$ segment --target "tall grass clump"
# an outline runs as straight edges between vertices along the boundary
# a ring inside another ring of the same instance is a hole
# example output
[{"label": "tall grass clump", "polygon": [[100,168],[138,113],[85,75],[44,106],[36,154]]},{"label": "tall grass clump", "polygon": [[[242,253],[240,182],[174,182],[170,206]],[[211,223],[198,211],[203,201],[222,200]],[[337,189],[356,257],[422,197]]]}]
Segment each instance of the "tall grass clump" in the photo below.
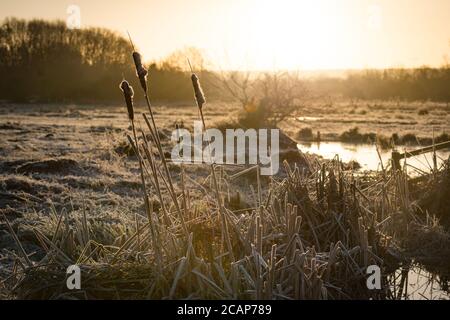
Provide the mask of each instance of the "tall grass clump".
[{"label": "tall grass clump", "polygon": [[[270,187],[268,196],[261,206],[253,208],[246,214],[240,214],[222,205],[221,210],[217,210],[217,203],[191,199],[186,199],[185,217],[189,235],[185,237],[173,206],[166,199],[170,224],[165,222],[161,212],[153,212],[149,217],[137,216],[139,223],[133,223],[133,218],[125,215],[118,216],[113,224],[100,223],[99,218],[90,218],[78,212],[52,215],[43,229],[28,225],[36,235],[36,245],[46,248],[45,258],[17,274],[15,294],[22,298],[63,298],[94,299],[114,298],[191,299],[390,299],[394,296],[384,278],[383,290],[367,290],[365,269],[370,265],[379,265],[386,274],[399,263],[390,252],[394,246],[396,237],[401,235],[398,225],[404,225],[414,213],[408,202],[408,192],[401,175],[393,176],[381,184],[379,175],[356,180],[351,173],[342,171],[337,161],[317,167],[315,172],[305,175],[304,171],[285,163],[287,176]],[[65,286],[65,266],[75,263],[82,265],[84,291],[68,291]],[[230,191],[221,183],[219,191],[222,196]],[[221,232],[227,232],[231,246],[227,245]],[[234,177],[225,172],[223,178],[230,183]],[[224,230],[224,219],[229,227]]]}]

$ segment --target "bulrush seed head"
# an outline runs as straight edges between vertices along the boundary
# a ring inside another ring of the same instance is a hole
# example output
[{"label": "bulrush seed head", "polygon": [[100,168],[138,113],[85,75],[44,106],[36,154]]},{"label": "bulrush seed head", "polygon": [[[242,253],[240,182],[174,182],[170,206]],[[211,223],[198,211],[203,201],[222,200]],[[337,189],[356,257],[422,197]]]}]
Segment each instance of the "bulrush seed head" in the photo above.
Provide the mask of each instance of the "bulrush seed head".
[{"label": "bulrush seed head", "polygon": [[195,98],[200,109],[201,108],[202,108],[204,103],[206,103],[206,101],[205,96],[201,87],[199,79],[196,74],[193,73],[191,77],[192,82],[194,90],[195,96]]},{"label": "bulrush seed head", "polygon": [[132,122],[134,119],[134,114],[133,101],[134,91],[133,89],[126,80],[123,80],[120,85],[120,89],[121,89],[124,95],[125,100],[127,108],[129,118]]},{"label": "bulrush seed head", "polygon": [[148,72],[144,67],[142,63],[142,59],[140,54],[136,51],[132,54],[136,69],[136,71],[137,75],[140,81],[141,86],[146,93],[147,91],[147,76]]}]

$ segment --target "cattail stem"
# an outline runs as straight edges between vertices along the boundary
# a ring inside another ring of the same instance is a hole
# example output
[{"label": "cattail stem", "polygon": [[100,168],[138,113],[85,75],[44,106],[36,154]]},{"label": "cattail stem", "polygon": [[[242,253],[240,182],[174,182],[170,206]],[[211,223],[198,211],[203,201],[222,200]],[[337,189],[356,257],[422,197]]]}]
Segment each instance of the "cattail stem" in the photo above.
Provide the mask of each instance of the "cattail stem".
[{"label": "cattail stem", "polygon": [[[215,189],[217,204],[222,223],[222,237],[225,238],[226,243],[229,254],[232,261],[234,261],[234,255],[226,219],[226,212],[222,202],[217,177],[215,171],[215,167],[213,162],[211,162],[211,173],[214,189]],[[203,91],[201,87],[199,79],[195,73],[192,73],[191,78],[194,90],[195,98],[196,103],[199,110],[204,132],[207,132],[206,127],[205,121],[202,109],[204,104],[206,101]],[[209,154],[211,158],[211,153],[209,150]]]},{"label": "cattail stem", "polygon": [[154,159],[149,147],[148,141],[143,131],[141,131],[145,146],[144,151],[145,152],[147,157],[147,161],[149,162],[150,166],[153,176],[155,184],[155,186],[161,205],[161,207],[163,211],[165,221],[168,226],[172,225],[171,224],[171,221],[168,215],[166,207],[163,199],[161,190],[160,188],[158,174],[156,170],[156,167]]},{"label": "cattail stem", "polygon": [[182,228],[188,237],[188,231],[183,215],[176,196],[175,190],[173,186],[172,179],[167,164],[164,153],[161,146],[159,135],[154,118],[150,102],[147,95],[145,95],[146,100],[148,108],[150,113],[151,123],[148,120],[148,118],[144,113],[143,116],[149,128],[153,127],[154,136],[156,145],[159,152],[165,174],[166,174],[169,186],[169,190],[172,195],[173,201],[179,216],[180,222],[181,220]]},{"label": "cattail stem", "polygon": [[203,131],[206,131],[206,126],[203,113],[202,108],[199,108],[199,111],[202,123],[203,129]]},{"label": "cattail stem", "polygon": [[224,235],[228,251],[229,251],[230,257],[233,262],[234,260],[234,256],[232,248],[230,236],[229,237],[228,227],[226,219],[226,214],[225,209],[223,205],[218,186],[217,178],[216,176],[214,164],[211,164],[211,168],[212,178],[217,200],[220,216],[221,214],[222,228],[222,234]]},{"label": "cattail stem", "polygon": [[[135,145],[134,149],[138,158],[139,164],[140,172],[142,187],[144,195],[144,203],[149,223],[149,227],[151,236],[151,240],[152,246],[156,252],[156,257],[157,263],[160,269],[162,268],[162,258],[159,247],[157,244],[157,233],[152,216],[152,210],[153,212],[152,206],[149,201],[148,196],[145,178],[143,161],[140,153],[139,148],[134,121],[131,121],[132,126],[132,130],[136,146]],[[134,144],[133,143],[132,139],[128,136],[130,143]],[[140,238],[140,234],[138,232],[137,236]]]},{"label": "cattail stem", "polygon": [[[144,202],[148,219],[150,223],[150,226],[152,234],[153,235],[152,240],[155,240],[155,233],[153,228],[152,217],[152,213],[150,209],[150,207],[147,190],[144,172],[142,158],[140,154],[139,148],[134,121],[131,121],[133,135],[135,142],[135,151],[138,158],[139,165],[141,178],[142,186],[144,197]],[[156,245],[155,243],[152,244]]]},{"label": "cattail stem", "polygon": [[148,72],[145,68],[142,63],[142,57],[138,52],[134,50],[134,46],[130,36],[130,43],[132,44],[133,50],[132,55],[136,70],[136,74],[139,79],[145,98],[147,106],[149,110],[152,124],[152,126],[150,126],[147,119],[144,114],[147,124],[151,130],[153,129],[157,147],[160,154],[161,158],[170,188],[170,192],[173,194],[173,198],[175,206],[179,214],[179,218],[181,222],[183,230],[188,237],[188,231],[174,190],[169,170],[168,169],[164,154],[162,150],[159,134],[154,117],[152,109],[148,95],[148,87],[147,78]]},{"label": "cattail stem", "polygon": [[135,214],[135,221],[137,236],[137,249],[140,253],[141,249],[141,239],[140,234],[139,219],[137,214]]}]

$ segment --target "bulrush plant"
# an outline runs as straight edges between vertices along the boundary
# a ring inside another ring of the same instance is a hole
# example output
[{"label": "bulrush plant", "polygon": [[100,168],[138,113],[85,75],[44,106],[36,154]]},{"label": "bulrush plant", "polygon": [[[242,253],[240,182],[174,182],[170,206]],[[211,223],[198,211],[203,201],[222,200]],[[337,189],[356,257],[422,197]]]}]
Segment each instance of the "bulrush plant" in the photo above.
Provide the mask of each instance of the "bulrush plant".
[{"label": "bulrush plant", "polygon": [[[140,152],[139,143],[136,132],[134,114],[134,107],[133,102],[134,90],[125,79],[120,83],[120,88],[123,92],[128,114],[128,117],[131,123],[132,131],[134,139],[134,144],[132,139],[128,135],[128,139],[133,148],[138,159],[139,164],[143,195],[145,210],[146,211],[152,236],[151,239],[153,243],[153,247],[159,252],[159,248],[156,242],[156,232],[154,227],[152,215],[153,211],[148,198],[147,184],[146,183],[143,160]],[[139,228],[138,220],[136,220],[136,237],[138,241],[138,247],[140,250],[141,231]],[[160,253],[157,256],[159,263],[161,260]]]},{"label": "bulrush plant", "polygon": [[193,85],[195,98],[199,111],[201,119],[203,126],[203,130],[206,130],[205,122],[203,112],[203,106],[206,102],[205,96],[202,89],[198,76],[194,73],[192,71],[191,80]]},{"label": "bulrush plant", "polygon": [[123,80],[120,85],[120,88],[123,92],[126,105],[128,114],[128,117],[132,124],[134,124],[134,112],[133,101],[134,91],[133,89],[126,80]]},{"label": "bulrush plant", "polygon": [[[219,186],[215,170],[215,164],[211,156],[211,152],[209,148],[208,154],[208,158],[211,163],[210,165],[211,171],[211,178],[213,183],[217,205],[217,209],[221,219],[221,228],[222,240],[225,240],[228,252],[226,254],[230,255],[231,260],[234,260],[233,248],[231,243],[227,220],[227,213],[223,205],[222,197],[220,193]],[[202,123],[202,131],[206,133],[207,128],[206,127],[203,111],[203,107],[206,102],[206,99],[203,91],[198,76],[194,72],[191,64],[188,58],[189,65],[191,72],[191,79],[193,87],[195,100],[197,105]]]},{"label": "bulrush plant", "polygon": [[160,156],[165,174],[166,181],[170,190],[169,191],[173,202],[178,213],[178,218],[181,222],[182,228],[186,236],[188,235],[186,224],[179,204],[176,196],[175,191],[173,184],[171,175],[169,171],[166,159],[161,144],[158,127],[157,127],[151,103],[149,98],[148,91],[148,82],[147,80],[148,72],[143,65],[142,61],[142,57],[139,52],[136,51],[130,35],[129,34],[130,42],[133,48],[132,56],[136,70],[136,74],[139,80],[143,92],[150,116],[150,122],[147,116],[143,114],[144,119],[147,125],[151,135],[152,139],[156,146]]}]

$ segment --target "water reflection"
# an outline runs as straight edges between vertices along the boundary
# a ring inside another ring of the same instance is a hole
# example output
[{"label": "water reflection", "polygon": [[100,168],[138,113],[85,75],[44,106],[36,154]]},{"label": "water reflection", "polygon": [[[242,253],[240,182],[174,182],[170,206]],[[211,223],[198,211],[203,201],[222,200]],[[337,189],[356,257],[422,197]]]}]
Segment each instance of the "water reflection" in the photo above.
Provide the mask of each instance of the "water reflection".
[{"label": "water reflection", "polygon": [[449,279],[440,278],[439,275],[435,275],[417,266],[408,267],[398,269],[395,273],[389,276],[390,288],[393,295],[392,299],[421,300],[450,300],[450,292],[448,286]]},{"label": "water reflection", "polygon": [[[298,144],[298,148],[303,152],[307,152],[320,155],[326,159],[331,159],[338,155],[343,162],[357,161],[361,166],[361,170],[376,170],[381,169],[379,157],[374,145],[364,144],[354,144],[338,142],[325,142],[315,143],[302,142]],[[410,172],[421,171],[429,172],[433,166],[432,155],[433,154],[429,153],[407,159]],[[450,154],[450,149],[437,151],[437,159],[438,167],[442,165],[443,162],[449,158]],[[385,167],[388,165],[391,158],[391,150],[380,150],[380,155]],[[397,147],[398,151],[403,152],[406,147]],[[407,147],[406,150],[409,151],[416,149],[413,147]]]}]

